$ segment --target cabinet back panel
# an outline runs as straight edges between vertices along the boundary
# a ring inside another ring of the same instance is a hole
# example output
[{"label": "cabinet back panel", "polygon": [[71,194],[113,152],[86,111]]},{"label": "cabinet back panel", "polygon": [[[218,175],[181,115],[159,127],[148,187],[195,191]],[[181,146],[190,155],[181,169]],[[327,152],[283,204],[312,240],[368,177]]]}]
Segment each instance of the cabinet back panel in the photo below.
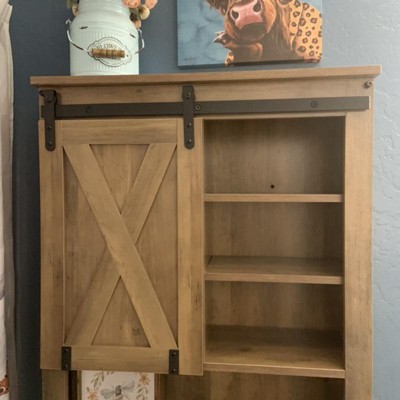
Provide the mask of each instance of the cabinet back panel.
[{"label": "cabinet back panel", "polygon": [[280,119],[207,121],[205,127],[205,176],[207,193],[285,193],[334,194],[343,192],[343,167],[344,137],[343,118],[302,118]]},{"label": "cabinet back panel", "polygon": [[343,288],[339,286],[317,285],[282,284],[216,282],[208,282],[206,288],[206,320],[208,325],[248,326],[253,327],[290,328],[302,329],[333,330],[342,333],[343,325]]},{"label": "cabinet back panel", "polygon": [[158,400],[174,400],[178,399],[187,400],[307,400],[343,400],[343,394],[344,386],[343,381],[339,380],[311,378],[243,374],[221,373],[206,373],[204,377],[175,377],[169,376],[164,378],[162,383],[163,393]]},{"label": "cabinet back panel", "polygon": [[343,204],[269,203],[258,204],[254,203],[216,203],[206,205],[206,246],[207,255],[234,256],[304,257],[331,258],[343,258]]},{"label": "cabinet back panel", "polygon": [[[174,155],[169,165],[137,241],[136,246],[173,333],[176,338],[177,332],[177,204],[176,156]],[[65,214],[66,218],[65,231],[65,319],[66,323],[65,330],[67,338],[76,315],[86,295],[96,270],[104,260],[104,256],[108,251],[105,241],[68,159],[65,160]],[[148,145],[104,145],[91,147],[116,204],[122,214],[130,192],[148,149]],[[147,347],[148,343],[141,324],[125,288],[120,278],[106,311],[93,340],[94,345],[142,346]],[[129,225],[134,229],[135,224],[125,222],[129,230]],[[165,285],[167,279],[169,284]]]}]

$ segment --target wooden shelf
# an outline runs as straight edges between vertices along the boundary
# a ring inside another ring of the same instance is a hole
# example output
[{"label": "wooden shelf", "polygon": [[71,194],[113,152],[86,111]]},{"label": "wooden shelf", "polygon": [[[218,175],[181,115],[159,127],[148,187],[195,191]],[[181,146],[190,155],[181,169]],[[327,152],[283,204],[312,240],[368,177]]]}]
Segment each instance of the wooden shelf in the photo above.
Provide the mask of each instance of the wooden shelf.
[{"label": "wooden shelf", "polygon": [[205,370],[210,371],[298,376],[345,379],[343,348],[339,335],[332,332],[326,332],[292,329],[272,329],[248,327],[224,326],[209,326],[207,330],[207,345],[205,363]]},{"label": "wooden shelf", "polygon": [[228,193],[224,194],[216,193],[205,194],[205,202],[227,203],[240,202],[248,203],[277,202],[304,203],[342,203],[344,196],[341,194],[240,194]]},{"label": "wooden shelf", "polygon": [[311,284],[343,285],[343,273],[342,262],[337,259],[284,258],[258,257],[224,256],[213,256],[206,268],[205,277],[207,281],[255,282],[265,282]]}]

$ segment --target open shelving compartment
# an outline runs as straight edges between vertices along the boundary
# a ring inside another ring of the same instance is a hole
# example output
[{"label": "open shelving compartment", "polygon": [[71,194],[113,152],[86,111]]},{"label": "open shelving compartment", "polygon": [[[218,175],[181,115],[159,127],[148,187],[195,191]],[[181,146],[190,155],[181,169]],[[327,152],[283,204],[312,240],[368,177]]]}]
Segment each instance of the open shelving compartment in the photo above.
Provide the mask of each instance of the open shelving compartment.
[{"label": "open shelving compartment", "polygon": [[344,117],[307,115],[300,117],[270,115],[257,118],[233,116],[211,118],[203,121],[205,236],[205,360],[203,377],[169,377],[163,381],[163,399],[218,400],[224,399],[243,400],[294,400],[343,400],[345,375],[344,332],[344,269],[343,265],[344,211]]},{"label": "open shelving compartment", "polygon": [[[340,299],[342,294],[341,287],[329,286],[324,287],[288,284],[238,283],[214,283],[207,286],[207,317],[205,370],[210,371],[282,375],[341,379],[345,377],[342,331],[343,327],[342,303]],[[331,317],[327,318],[327,311]]]},{"label": "open shelving compartment", "polygon": [[[205,370],[211,373],[239,374],[237,379],[252,380],[246,374],[257,374],[262,381],[269,380],[273,391],[277,381],[289,381],[294,389],[304,378],[319,396],[329,388],[332,400],[342,398],[345,376],[343,334],[344,327],[343,298],[343,211],[344,121],[343,117],[299,118],[222,119],[206,121],[204,128],[205,207],[206,263],[205,269],[206,291],[206,337]],[[255,399],[264,399],[261,391]],[[281,392],[276,398],[285,398]]]},{"label": "open shelving compartment", "polygon": [[234,119],[206,121],[204,129],[205,165],[205,191],[207,254],[210,258],[205,275],[206,281],[233,281],[332,284],[343,284],[343,216],[344,118],[340,117],[300,118]]}]

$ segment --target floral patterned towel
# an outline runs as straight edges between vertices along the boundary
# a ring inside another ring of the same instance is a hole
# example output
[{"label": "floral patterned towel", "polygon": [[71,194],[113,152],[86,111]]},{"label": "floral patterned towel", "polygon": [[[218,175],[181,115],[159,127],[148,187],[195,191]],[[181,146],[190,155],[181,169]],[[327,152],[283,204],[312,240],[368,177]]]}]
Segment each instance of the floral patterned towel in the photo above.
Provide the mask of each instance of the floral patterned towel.
[{"label": "floral patterned towel", "polygon": [[104,371],[82,371],[82,400],[154,400],[154,375],[145,373],[106,372]]},{"label": "floral patterned towel", "polygon": [[0,397],[8,393],[9,390],[9,386],[7,374],[0,382]]},{"label": "floral patterned towel", "polygon": [[6,346],[6,340],[4,320],[4,296],[0,301],[0,400],[8,400],[9,396],[8,394],[9,390],[9,385],[7,373],[7,369]]}]

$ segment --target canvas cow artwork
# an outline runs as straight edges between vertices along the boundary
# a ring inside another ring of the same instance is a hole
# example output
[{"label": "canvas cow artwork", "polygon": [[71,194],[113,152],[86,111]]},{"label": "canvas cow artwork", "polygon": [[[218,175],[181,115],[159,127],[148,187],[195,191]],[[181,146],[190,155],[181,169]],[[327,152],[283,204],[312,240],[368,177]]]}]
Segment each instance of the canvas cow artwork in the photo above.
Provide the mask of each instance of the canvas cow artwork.
[{"label": "canvas cow artwork", "polygon": [[207,65],[234,65],[258,63],[293,62],[320,62],[322,55],[322,0],[312,0],[308,1],[290,0],[178,0],[178,46],[179,66],[184,67]]}]

